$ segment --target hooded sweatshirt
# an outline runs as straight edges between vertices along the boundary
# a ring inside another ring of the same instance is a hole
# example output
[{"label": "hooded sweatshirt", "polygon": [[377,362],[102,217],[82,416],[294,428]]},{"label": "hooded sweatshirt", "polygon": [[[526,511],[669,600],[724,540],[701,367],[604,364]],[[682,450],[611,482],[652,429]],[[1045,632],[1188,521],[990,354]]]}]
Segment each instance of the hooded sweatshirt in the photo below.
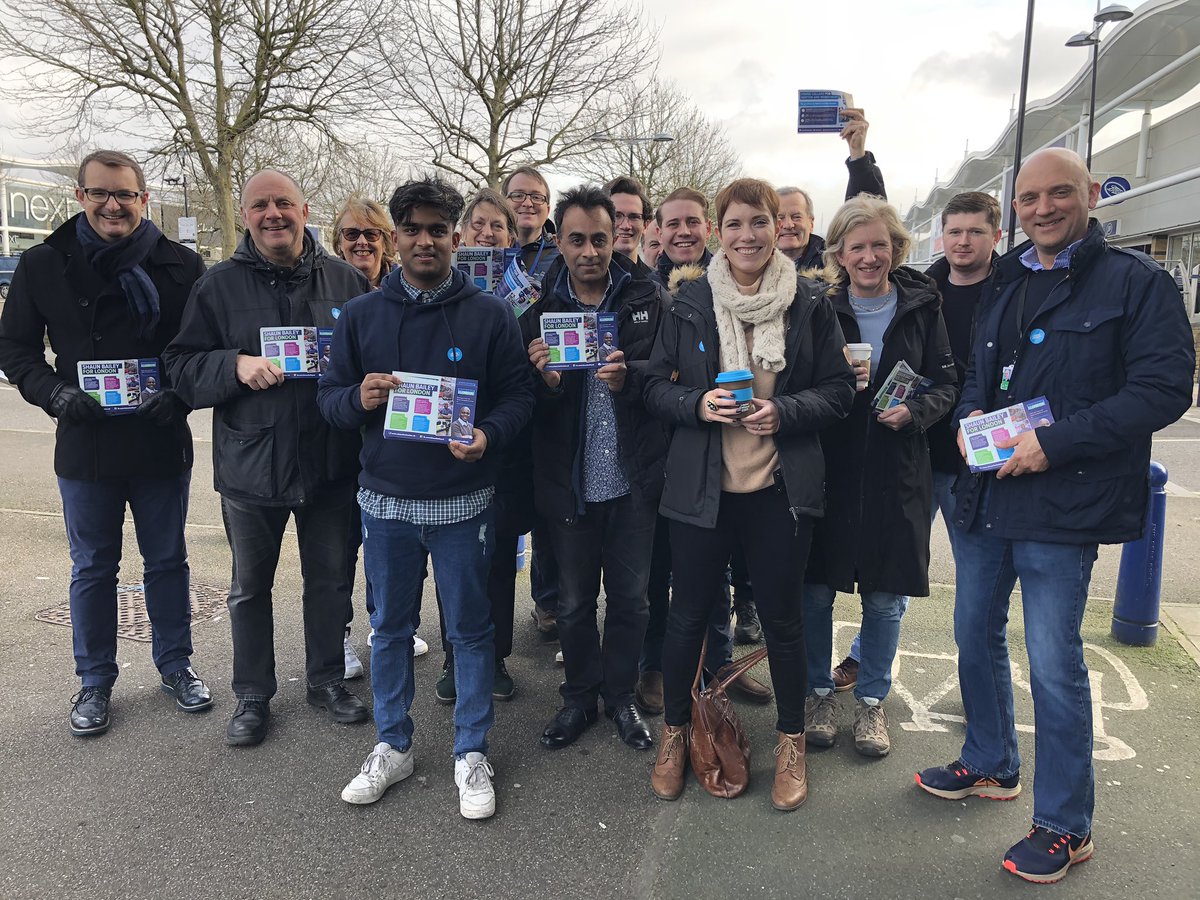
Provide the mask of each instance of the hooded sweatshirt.
[{"label": "hooded sweatshirt", "polygon": [[[384,279],[379,290],[350,300],[344,307],[335,327],[330,364],[319,383],[317,401],[323,415],[334,426],[351,430],[364,426],[359,485],[380,494],[407,499],[433,499],[460,496],[494,484],[501,449],[515,438],[532,414],[534,400],[532,374],[515,319],[507,304],[481,291],[456,270],[450,288],[438,299],[420,304],[408,297],[395,270]],[[487,447],[479,462],[458,461],[443,444],[383,439],[385,404],[369,412],[362,408],[359,389],[365,374],[397,371],[468,378],[479,382],[475,424],[487,437]]]}]

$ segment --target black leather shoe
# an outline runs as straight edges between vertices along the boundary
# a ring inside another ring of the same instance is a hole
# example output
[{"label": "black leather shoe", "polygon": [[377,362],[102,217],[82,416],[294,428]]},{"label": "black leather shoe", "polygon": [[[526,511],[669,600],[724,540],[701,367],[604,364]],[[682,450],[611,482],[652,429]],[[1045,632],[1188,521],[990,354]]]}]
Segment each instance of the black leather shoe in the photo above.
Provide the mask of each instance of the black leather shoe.
[{"label": "black leather shoe", "polygon": [[586,710],[570,706],[565,706],[559,710],[551,721],[546,727],[540,740],[541,745],[549,749],[559,749],[567,746],[574,742],[586,729],[597,721],[598,716],[596,709]]},{"label": "black leather shoe", "polygon": [[195,712],[205,710],[212,706],[213,700],[209,689],[191,667],[187,667],[161,679],[163,691],[175,698],[178,708],[187,712]]},{"label": "black leather shoe", "polygon": [[615,722],[621,740],[631,748],[640,750],[652,747],[653,741],[649,728],[641,717],[634,703],[628,703],[617,707],[606,707],[605,712],[606,716]]},{"label": "black leather shoe", "polygon": [[79,736],[90,736],[104,734],[110,728],[110,702],[111,688],[93,687],[83,687],[72,699],[72,709],[69,717],[70,727],[73,734]]},{"label": "black leather shoe", "polygon": [[270,714],[268,701],[258,700],[239,699],[226,731],[226,744],[233,746],[253,746],[261,743],[266,736]]},{"label": "black leather shoe", "polygon": [[327,710],[334,721],[343,724],[352,724],[364,722],[368,717],[367,709],[360,699],[348,690],[342,682],[336,682],[319,689],[307,688],[307,702],[313,706]]}]

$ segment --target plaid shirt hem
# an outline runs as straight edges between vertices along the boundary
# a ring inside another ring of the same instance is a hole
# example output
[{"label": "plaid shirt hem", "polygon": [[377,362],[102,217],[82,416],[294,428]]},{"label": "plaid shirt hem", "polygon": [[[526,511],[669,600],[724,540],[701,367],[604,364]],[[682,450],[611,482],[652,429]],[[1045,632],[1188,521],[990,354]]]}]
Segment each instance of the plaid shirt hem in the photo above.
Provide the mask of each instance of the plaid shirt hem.
[{"label": "plaid shirt hem", "polygon": [[358,503],[363,512],[375,519],[402,521],[414,525],[448,525],[468,520],[482,513],[492,501],[495,491],[494,486],[488,486],[467,494],[454,497],[430,499],[413,499],[393,497],[362,488],[358,491]]}]

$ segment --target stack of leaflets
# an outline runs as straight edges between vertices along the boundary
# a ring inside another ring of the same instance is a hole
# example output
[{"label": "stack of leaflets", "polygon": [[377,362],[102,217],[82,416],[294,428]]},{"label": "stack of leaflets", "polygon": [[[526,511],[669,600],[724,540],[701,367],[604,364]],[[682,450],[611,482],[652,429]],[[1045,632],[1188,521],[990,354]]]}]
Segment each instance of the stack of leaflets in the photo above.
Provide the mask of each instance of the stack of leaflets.
[{"label": "stack of leaflets", "polygon": [[540,298],[540,289],[530,280],[518,254],[506,268],[493,293],[499,298],[506,301],[518,318],[536,303]]},{"label": "stack of leaflets", "polygon": [[393,375],[399,378],[399,384],[390,391],[387,402],[383,434],[385,439],[409,440],[442,443],[457,442],[469,444],[473,441],[474,420],[478,393],[478,383],[471,379],[395,371]]},{"label": "stack of leaflets", "polygon": [[619,347],[617,340],[617,313],[548,313],[541,316],[541,336],[549,349],[550,357],[545,369],[552,371],[603,367],[606,363],[607,356]]},{"label": "stack of leaflets", "polygon": [[1007,408],[970,418],[962,418],[959,422],[968,465],[972,472],[999,470],[1014,453],[1014,448],[1001,449],[996,446],[997,441],[1006,440],[1038,427],[1050,425],[1055,421],[1046,398],[1042,396],[1017,404]]},{"label": "stack of leaflets", "polygon": [[872,407],[875,412],[882,412],[926,391],[933,385],[932,381],[917,374],[902,358],[895,366],[875,396]]},{"label": "stack of leaflets", "polygon": [[498,294],[497,288],[509,266],[520,254],[520,248],[460,247],[453,255],[452,265],[464,273],[470,282],[484,292]]},{"label": "stack of leaflets", "polygon": [[285,327],[260,327],[261,355],[282,370],[285,378],[316,378],[325,372],[328,365],[333,333],[333,329],[307,326]]},{"label": "stack of leaflets", "polygon": [[155,358],[82,361],[77,363],[77,374],[79,386],[101,406],[106,414],[119,415],[135,412],[140,404],[161,389],[162,383],[159,361]]},{"label": "stack of leaflets", "polygon": [[853,107],[853,100],[850,94],[838,91],[820,90],[799,90],[798,133],[840,133],[848,121],[842,116],[842,110],[848,107]]}]

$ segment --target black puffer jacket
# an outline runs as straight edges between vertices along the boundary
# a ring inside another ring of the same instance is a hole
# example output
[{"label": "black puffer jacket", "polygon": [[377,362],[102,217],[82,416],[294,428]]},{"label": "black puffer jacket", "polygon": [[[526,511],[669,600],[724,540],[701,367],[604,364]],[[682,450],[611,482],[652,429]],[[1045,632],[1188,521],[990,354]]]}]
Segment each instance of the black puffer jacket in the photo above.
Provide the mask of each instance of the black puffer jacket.
[{"label": "black puffer jacket", "polygon": [[[28,402],[48,412],[52,391],[62,383],[77,384],[77,361],[159,357],[177,331],[192,284],[205,272],[203,262],[196,253],[161,236],[143,266],[160,293],[160,321],[153,335],[139,338],[126,297],[117,284],[107,282],[89,265],[76,236],[76,215],[62,225],[42,243],[21,255],[0,322],[0,368]],[[121,415],[93,424],[58,423],[53,466],[58,477],[87,481],[136,477],[169,477],[187,471],[193,462],[192,436],[184,419],[167,426],[158,426],[137,415]],[[47,333],[56,358],[53,369],[46,361],[44,341]]]},{"label": "black puffer jacket", "polygon": [[[666,480],[659,512],[665,517],[706,528],[715,527],[720,504],[723,426],[702,420],[697,411],[703,395],[712,388],[720,367],[720,350],[711,289],[707,277],[683,285],[664,318],[645,378],[646,406],[673,429],[668,452]],[[774,438],[792,515],[822,516],[824,509],[823,474],[824,464],[818,432],[845,416],[854,398],[854,376],[843,352],[845,340],[832,308],[818,283],[799,277],[795,298],[790,308],[785,343],[786,368],[777,376],[774,399],[781,420]]]},{"label": "black puffer jacket", "polygon": [[[630,486],[639,497],[653,503],[661,495],[667,438],[661,424],[646,411],[643,396],[644,375],[665,306],[665,290],[654,280],[635,274],[632,262],[615,253],[609,271],[614,282],[618,345],[624,353],[628,370],[624,389],[612,395],[622,464]],[[538,377],[538,400],[533,419],[533,472],[535,507],[539,515],[559,520],[573,518],[583,513],[583,441],[587,411],[585,379],[594,377],[592,370],[563,372],[559,390],[551,392]],[[542,300],[519,320],[526,345],[540,334],[539,314],[578,310],[568,293],[566,264],[560,256],[547,273]]]},{"label": "black puffer jacket", "polygon": [[317,379],[291,379],[265,390],[252,390],[236,378],[237,355],[261,356],[260,328],[286,326],[332,327],[344,301],[369,291],[368,281],[351,265],[332,257],[305,235],[305,251],[298,266],[285,272],[266,263],[251,247],[248,233],[232,257],[211,269],[196,284],[177,337],[163,353],[169,375],[183,399],[194,408],[214,407],[213,426],[214,489],[231,498],[268,505],[295,506],[307,503],[324,485],[352,481],[358,474],[359,432],[335,429],[321,416],[316,403]]},{"label": "black puffer jacket", "polygon": [[[925,430],[952,408],[958,395],[953,357],[939,309],[941,300],[934,283],[919,272],[901,267],[890,275],[898,290],[897,311],[885,334],[874,381],[881,383],[901,359],[935,384],[927,393],[906,401],[914,421],[899,433],[879,423],[870,408],[879,384],[873,383],[856,395],[850,415],[820,434],[826,465],[827,516],[817,525],[805,579],[807,583],[825,584],[839,591],[882,591],[927,597],[932,480]],[[862,338],[844,286],[830,289],[830,297],[847,340],[856,343]]]}]

